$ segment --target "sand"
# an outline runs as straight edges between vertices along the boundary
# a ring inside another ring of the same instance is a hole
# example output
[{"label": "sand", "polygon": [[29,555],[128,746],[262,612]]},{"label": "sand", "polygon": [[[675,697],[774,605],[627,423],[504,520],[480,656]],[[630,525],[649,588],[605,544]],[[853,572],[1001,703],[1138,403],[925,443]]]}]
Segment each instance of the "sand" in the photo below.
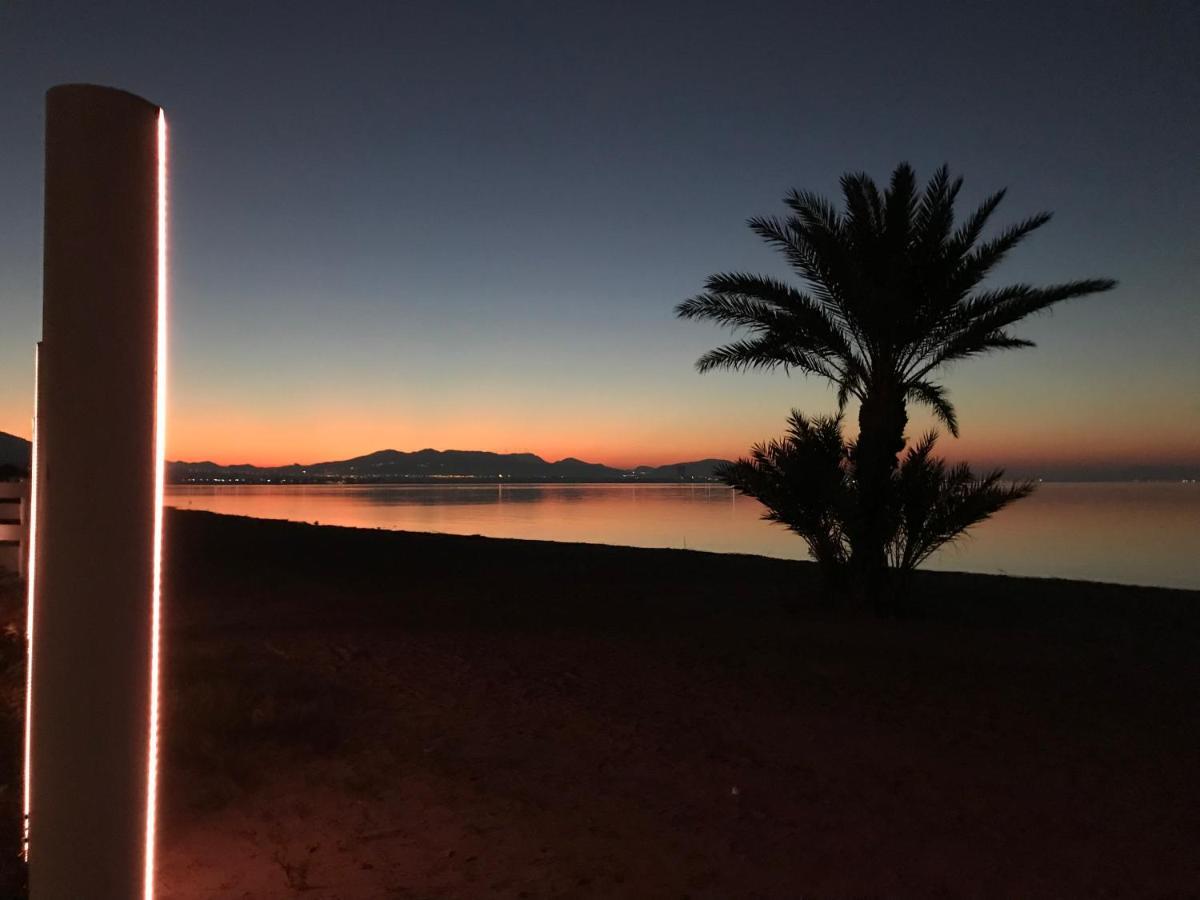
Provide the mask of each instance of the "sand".
[{"label": "sand", "polygon": [[889,622],[831,609],[819,601],[811,565],[752,557],[340,529],[178,512],[169,516],[166,736],[160,878],[162,900],[217,898],[660,897],[664,898],[1185,896],[1200,894],[1200,593],[1046,580],[923,574],[910,618]]}]

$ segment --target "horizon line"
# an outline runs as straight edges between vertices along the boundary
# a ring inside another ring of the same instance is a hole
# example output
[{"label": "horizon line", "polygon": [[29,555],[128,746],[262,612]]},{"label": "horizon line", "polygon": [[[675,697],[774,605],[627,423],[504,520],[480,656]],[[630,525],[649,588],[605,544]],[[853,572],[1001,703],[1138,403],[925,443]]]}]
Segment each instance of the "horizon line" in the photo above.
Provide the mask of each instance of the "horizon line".
[{"label": "horizon line", "polygon": [[[196,465],[207,464],[224,468],[276,469],[294,467],[301,468],[345,462],[381,453],[415,454],[423,452],[446,453],[486,453],[498,456],[533,456],[549,465],[574,460],[589,465],[601,465],[618,471],[632,471],[640,467],[655,468],[714,460],[731,461],[747,456],[746,450],[730,455],[690,455],[658,463],[641,462],[629,465],[586,459],[570,454],[557,458],[548,457],[532,450],[499,450],[453,447],[439,448],[427,446],[411,450],[403,450],[392,447],[380,448],[336,458],[322,459],[307,463],[295,461],[276,463],[250,462],[220,462],[211,457],[169,458],[165,462],[174,465]],[[1086,460],[1038,461],[1026,459],[1003,461],[983,457],[984,462],[976,464],[981,470],[995,468],[1025,472],[1042,471],[1061,473],[1065,470],[1076,470],[1078,474],[1117,469],[1132,469],[1190,471],[1193,477],[1200,477],[1200,460],[1170,461],[1133,460],[1117,458],[1102,461]],[[0,432],[31,445],[31,441],[22,435],[10,432]],[[960,461],[956,454],[947,454],[949,460]],[[1176,479],[1179,475],[1157,477]]]}]

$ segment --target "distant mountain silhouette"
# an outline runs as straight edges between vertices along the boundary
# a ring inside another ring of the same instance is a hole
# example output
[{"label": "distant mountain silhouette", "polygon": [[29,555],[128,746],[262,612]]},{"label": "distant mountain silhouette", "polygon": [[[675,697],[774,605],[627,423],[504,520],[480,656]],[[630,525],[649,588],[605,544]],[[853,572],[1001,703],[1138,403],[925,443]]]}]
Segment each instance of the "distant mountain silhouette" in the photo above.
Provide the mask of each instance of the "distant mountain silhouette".
[{"label": "distant mountain silhouette", "polygon": [[671,464],[654,467],[648,466],[638,466],[632,471],[639,477],[652,479],[675,480],[689,480],[693,478],[710,479],[716,467],[730,461],[719,459],[704,459],[696,461]]},{"label": "distant mountain silhouette", "polygon": [[655,467],[642,466],[627,470],[569,457],[552,463],[532,453],[501,454],[485,451],[423,449],[412,452],[384,450],[344,460],[273,467],[259,467],[247,464],[222,466],[212,462],[174,462],[169,464],[168,477],[173,482],[300,482],[355,481],[384,483],[461,479],[484,480],[606,482],[639,481],[707,481],[712,479],[713,469],[724,460],[702,460]]},{"label": "distant mountain silhouette", "polygon": [[[217,483],[235,481],[244,483],[399,482],[439,482],[452,479],[468,479],[477,481],[580,482],[683,482],[712,481],[714,469],[726,461],[712,458],[657,466],[638,466],[631,469],[621,469],[570,457],[552,463],[532,453],[502,454],[484,451],[426,449],[410,452],[387,449],[344,460],[263,468],[249,464],[221,465],[209,461],[168,463],[168,479],[174,483]],[[1133,465],[1112,463],[1096,465],[1061,464],[1039,470],[1015,467],[1008,472],[1013,477],[1068,482],[1093,481],[1176,481],[1200,478],[1200,467],[1177,465]]]}]

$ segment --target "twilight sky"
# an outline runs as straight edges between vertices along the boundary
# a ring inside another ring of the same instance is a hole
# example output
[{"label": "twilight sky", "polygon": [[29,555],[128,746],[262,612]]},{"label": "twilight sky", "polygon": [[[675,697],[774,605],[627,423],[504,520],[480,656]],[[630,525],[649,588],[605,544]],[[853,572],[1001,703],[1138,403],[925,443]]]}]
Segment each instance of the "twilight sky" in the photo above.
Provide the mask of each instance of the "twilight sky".
[{"label": "twilight sky", "polygon": [[171,130],[173,273],[170,457],[267,464],[342,458],[386,447],[492,449],[631,465],[736,454],[781,430],[788,410],[832,411],[834,394],[823,383],[779,374],[696,374],[694,358],[726,336],[712,326],[676,321],[671,310],[714,270],[786,271],[743,224],[748,215],[774,213],[791,186],[833,194],[842,171],[863,168],[883,180],[905,158],[925,177],[944,160],[966,177],[967,204],[1004,185],[1011,190],[996,219],[1006,223],[1046,207],[1057,215],[1001,268],[1002,281],[1117,277],[1116,291],[1063,306],[1019,329],[1040,346],[963,364],[944,375],[960,414],[963,438],[943,444],[951,455],[1024,467],[1200,463],[1200,64],[1200,7],[1193,2],[980,4],[359,2],[89,4],[0,0],[0,430],[29,435],[33,345],[40,332],[43,91],[57,83],[84,81],[119,86],[166,106]]}]

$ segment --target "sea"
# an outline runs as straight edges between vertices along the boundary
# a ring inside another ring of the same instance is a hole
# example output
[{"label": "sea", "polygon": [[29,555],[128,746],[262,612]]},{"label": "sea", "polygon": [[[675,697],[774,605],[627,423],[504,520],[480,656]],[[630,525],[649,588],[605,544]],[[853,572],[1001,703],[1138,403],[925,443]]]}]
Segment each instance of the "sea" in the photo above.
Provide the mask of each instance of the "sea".
[{"label": "sea", "polygon": [[[719,484],[472,484],[414,485],[171,485],[167,490],[168,506],[252,517],[365,528],[750,554],[791,559],[808,558],[804,542],[781,526],[762,521],[762,505]],[[1035,493],[974,528],[966,537],[938,552],[925,567],[940,570],[1075,579],[1200,590],[1200,482],[1141,483],[1043,483]]]}]

